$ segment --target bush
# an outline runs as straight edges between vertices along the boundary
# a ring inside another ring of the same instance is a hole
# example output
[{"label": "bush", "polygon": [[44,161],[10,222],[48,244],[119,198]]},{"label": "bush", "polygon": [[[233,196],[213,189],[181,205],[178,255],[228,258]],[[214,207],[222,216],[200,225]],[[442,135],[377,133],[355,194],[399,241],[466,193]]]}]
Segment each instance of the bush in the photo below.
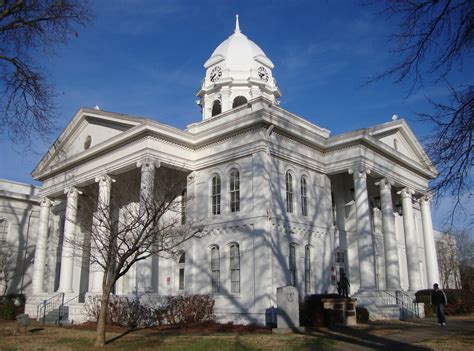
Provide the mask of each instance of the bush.
[{"label": "bush", "polygon": [[[471,292],[467,290],[455,289],[447,289],[442,291],[446,292],[445,293],[448,301],[445,311],[447,315],[465,314],[469,313],[474,312],[474,300]],[[430,305],[430,300],[432,289],[419,290],[421,291],[416,292],[416,301],[424,303],[425,307],[425,315],[429,317],[434,315],[432,308]]]},{"label": "bush", "polygon": [[0,304],[0,318],[6,320],[13,320],[15,317],[15,306],[13,300],[9,299],[6,299],[5,301]]},{"label": "bush", "polygon": [[365,324],[369,322],[369,312],[366,308],[360,307],[356,307],[356,315],[357,323],[365,323]]},{"label": "bush", "polygon": [[[109,300],[109,305],[106,323],[110,325],[119,325],[131,327],[131,328],[155,325],[172,324],[189,324],[206,322],[214,320],[214,300],[212,295],[168,296],[155,306],[150,306],[142,303],[138,300],[125,297],[111,296]],[[98,321],[100,310],[100,296],[90,296],[85,305],[86,312],[91,321]]]}]

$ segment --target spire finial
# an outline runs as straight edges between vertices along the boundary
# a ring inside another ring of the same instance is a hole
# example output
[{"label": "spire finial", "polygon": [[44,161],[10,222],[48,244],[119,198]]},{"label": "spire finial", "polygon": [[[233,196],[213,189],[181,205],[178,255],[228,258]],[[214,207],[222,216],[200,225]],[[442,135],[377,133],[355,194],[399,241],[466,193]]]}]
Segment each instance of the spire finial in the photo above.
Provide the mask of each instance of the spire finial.
[{"label": "spire finial", "polygon": [[240,15],[236,14],[236,22],[235,29],[234,33],[239,33],[241,32],[239,24],[239,16]]}]

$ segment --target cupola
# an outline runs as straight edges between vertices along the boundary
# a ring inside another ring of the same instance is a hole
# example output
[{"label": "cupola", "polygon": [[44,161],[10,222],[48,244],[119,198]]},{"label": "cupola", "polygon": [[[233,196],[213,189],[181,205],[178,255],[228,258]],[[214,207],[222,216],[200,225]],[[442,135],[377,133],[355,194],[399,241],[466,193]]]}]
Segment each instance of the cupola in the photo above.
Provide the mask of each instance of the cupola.
[{"label": "cupola", "polygon": [[221,113],[240,106],[257,97],[262,96],[277,104],[281,93],[272,74],[274,66],[272,62],[265,54],[261,48],[241,32],[237,14],[234,33],[217,47],[204,65],[206,74],[201,87],[197,94],[197,102],[202,108],[203,120],[216,116]]}]

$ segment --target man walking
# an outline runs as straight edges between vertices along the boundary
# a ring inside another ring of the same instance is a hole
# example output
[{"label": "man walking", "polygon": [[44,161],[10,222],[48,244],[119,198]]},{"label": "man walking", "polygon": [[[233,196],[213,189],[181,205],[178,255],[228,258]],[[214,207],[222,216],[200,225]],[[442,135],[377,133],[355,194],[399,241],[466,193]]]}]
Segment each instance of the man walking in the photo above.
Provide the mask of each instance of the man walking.
[{"label": "man walking", "polygon": [[442,326],[446,325],[445,315],[444,314],[444,309],[447,304],[447,298],[444,292],[440,289],[439,288],[438,284],[435,283],[433,286],[433,290],[431,294],[431,306],[435,308],[436,313],[439,327],[440,326]]}]

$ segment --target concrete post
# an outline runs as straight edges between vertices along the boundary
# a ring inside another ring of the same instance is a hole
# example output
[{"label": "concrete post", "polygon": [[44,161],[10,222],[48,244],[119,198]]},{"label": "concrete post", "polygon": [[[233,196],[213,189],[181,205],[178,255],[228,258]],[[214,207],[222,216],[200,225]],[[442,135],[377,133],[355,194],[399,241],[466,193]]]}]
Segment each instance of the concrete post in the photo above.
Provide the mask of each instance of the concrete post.
[{"label": "concrete post", "polygon": [[40,213],[38,230],[38,234],[35,252],[34,267],[32,287],[32,293],[35,294],[40,293],[44,293],[44,274],[46,261],[47,241],[49,222],[50,208],[52,204],[51,200],[46,197],[44,197],[41,202],[40,207]]},{"label": "concrete post", "polygon": [[412,198],[412,191],[405,187],[401,192],[404,230],[405,236],[405,241],[407,260],[409,284],[409,291],[416,291],[421,289],[421,279],[419,269],[418,250],[418,246],[415,229],[414,220]]},{"label": "concrete post", "polygon": [[431,213],[430,206],[430,201],[431,199],[427,196],[425,196],[420,199],[420,204],[422,220],[424,242],[427,272],[428,280],[428,284],[427,288],[431,288],[433,284],[440,283],[439,272],[436,247],[433,230]]},{"label": "concrete post", "polygon": [[391,185],[387,179],[382,179],[379,183],[381,202],[382,220],[384,245],[386,289],[391,290],[400,290],[400,278],[398,256],[395,229],[395,225],[391,189]]},{"label": "concrete post", "polygon": [[76,227],[78,199],[79,194],[83,193],[74,187],[71,187],[64,190],[67,195],[66,216],[64,228],[64,235],[61,262],[59,292],[68,293],[73,292],[72,284],[73,280],[73,269],[74,243]]},{"label": "concrete post", "polygon": [[356,212],[356,217],[357,221],[356,226],[356,233],[358,240],[358,249],[360,273],[360,292],[367,291],[371,291],[376,289],[375,269],[375,265],[374,261],[375,253],[372,234],[370,214],[370,208],[368,199],[367,178],[368,171],[362,169],[355,171],[350,170],[349,173],[353,173],[354,181]]}]

